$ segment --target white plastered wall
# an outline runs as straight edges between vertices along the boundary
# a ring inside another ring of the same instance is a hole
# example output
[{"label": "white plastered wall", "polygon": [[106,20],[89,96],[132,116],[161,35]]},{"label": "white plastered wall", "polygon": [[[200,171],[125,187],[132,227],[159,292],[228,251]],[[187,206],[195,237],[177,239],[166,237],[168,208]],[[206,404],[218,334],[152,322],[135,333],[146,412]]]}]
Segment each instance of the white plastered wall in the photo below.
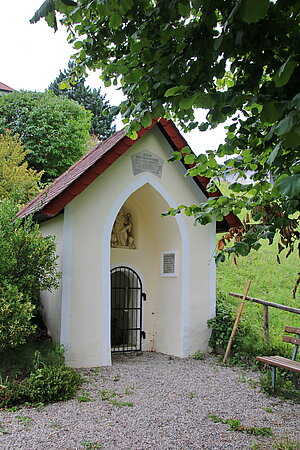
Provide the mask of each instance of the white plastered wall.
[{"label": "white plastered wall", "polygon": [[[42,315],[49,334],[55,343],[60,343],[60,333],[61,329],[60,325],[61,311],[61,297],[62,293],[61,282],[58,289],[51,292],[47,291],[43,291],[41,294]],[[60,214],[59,216],[41,224],[40,227],[43,236],[47,236],[50,235],[55,236],[56,248],[56,252],[58,256],[57,263],[57,269],[61,274],[62,270],[63,238],[63,224],[64,216]]]},{"label": "white plastered wall", "polygon": [[[135,269],[142,278],[148,298],[144,306],[144,324],[147,335],[144,348],[181,356],[185,356],[207,346],[208,332],[206,323],[214,311],[214,262],[212,256],[212,246],[215,226],[194,227],[192,219],[182,215],[174,217],[161,218],[159,214],[162,210],[182,204],[196,203],[205,197],[192,180],[184,177],[184,169],[181,163],[167,163],[172,150],[156,126],[143,137],[67,206],[64,211],[63,234],[64,245],[60,342],[66,347],[68,364],[75,367],[107,365],[111,364],[110,333],[110,267],[121,264],[128,265]],[[110,239],[113,223],[120,208],[127,199],[137,220],[137,250],[110,250]],[[130,156],[143,150],[148,150],[165,160],[161,179],[148,172],[133,176]],[[174,250],[178,251],[178,278],[160,278],[160,252]],[[143,241],[143,255],[137,256],[139,246]],[[43,227],[49,235],[48,227],[49,221]]]}]

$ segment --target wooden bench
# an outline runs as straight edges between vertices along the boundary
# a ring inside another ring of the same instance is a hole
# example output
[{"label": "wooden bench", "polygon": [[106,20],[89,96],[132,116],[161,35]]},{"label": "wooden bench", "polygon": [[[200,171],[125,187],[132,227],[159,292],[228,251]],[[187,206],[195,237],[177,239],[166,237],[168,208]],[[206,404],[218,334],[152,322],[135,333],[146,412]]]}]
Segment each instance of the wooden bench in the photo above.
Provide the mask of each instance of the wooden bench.
[{"label": "wooden bench", "polygon": [[283,342],[290,343],[295,345],[291,359],[279,356],[274,356],[266,357],[268,356],[256,357],[257,360],[272,367],[272,387],[273,393],[275,393],[276,377],[276,367],[291,371],[295,374],[294,378],[295,386],[298,387],[298,383],[296,373],[300,373],[300,362],[296,361],[297,352],[300,345],[300,327],[296,327],[286,326],[284,332],[297,335],[297,337],[289,336],[283,336]]}]

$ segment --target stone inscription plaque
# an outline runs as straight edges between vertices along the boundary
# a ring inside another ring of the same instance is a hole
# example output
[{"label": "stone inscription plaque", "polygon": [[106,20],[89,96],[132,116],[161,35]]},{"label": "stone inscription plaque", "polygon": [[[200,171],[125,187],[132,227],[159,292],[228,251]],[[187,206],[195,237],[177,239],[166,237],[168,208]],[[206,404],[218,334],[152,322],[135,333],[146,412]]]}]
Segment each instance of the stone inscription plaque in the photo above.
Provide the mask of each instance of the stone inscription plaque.
[{"label": "stone inscription plaque", "polygon": [[144,172],[149,172],[155,175],[160,179],[162,175],[162,171],[164,160],[158,156],[147,150],[142,151],[136,154],[131,157],[132,163],[133,175],[137,175]]}]

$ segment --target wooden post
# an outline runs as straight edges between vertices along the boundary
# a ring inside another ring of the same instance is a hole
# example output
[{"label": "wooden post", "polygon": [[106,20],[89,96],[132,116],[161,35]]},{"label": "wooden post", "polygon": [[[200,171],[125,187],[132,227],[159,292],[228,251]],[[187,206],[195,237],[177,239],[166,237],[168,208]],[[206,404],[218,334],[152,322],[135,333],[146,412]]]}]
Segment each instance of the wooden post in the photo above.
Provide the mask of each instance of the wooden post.
[{"label": "wooden post", "polygon": [[225,363],[227,359],[233,340],[239,323],[247,295],[250,288],[251,280],[248,280],[244,295],[239,309],[238,312],[233,328],[227,347],[223,360],[223,363]]},{"label": "wooden post", "polygon": [[268,306],[264,305],[263,306],[263,317],[264,339],[266,343],[268,343],[270,338],[269,331],[269,319],[268,310]]}]

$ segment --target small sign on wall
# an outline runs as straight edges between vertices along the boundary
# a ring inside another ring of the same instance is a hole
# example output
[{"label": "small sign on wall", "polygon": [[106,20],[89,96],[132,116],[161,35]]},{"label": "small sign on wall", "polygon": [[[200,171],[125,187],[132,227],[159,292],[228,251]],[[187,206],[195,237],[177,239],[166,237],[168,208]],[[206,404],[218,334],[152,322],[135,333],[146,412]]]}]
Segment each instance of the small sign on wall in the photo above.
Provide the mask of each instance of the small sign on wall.
[{"label": "small sign on wall", "polygon": [[137,175],[144,172],[149,172],[155,175],[159,178],[161,178],[162,174],[163,163],[164,163],[163,159],[149,151],[150,150],[145,150],[135,154],[131,157],[132,163],[133,175]]},{"label": "small sign on wall", "polygon": [[167,252],[161,252],[161,277],[175,277],[177,276],[176,263],[177,263],[176,259],[176,251],[169,251]]}]

